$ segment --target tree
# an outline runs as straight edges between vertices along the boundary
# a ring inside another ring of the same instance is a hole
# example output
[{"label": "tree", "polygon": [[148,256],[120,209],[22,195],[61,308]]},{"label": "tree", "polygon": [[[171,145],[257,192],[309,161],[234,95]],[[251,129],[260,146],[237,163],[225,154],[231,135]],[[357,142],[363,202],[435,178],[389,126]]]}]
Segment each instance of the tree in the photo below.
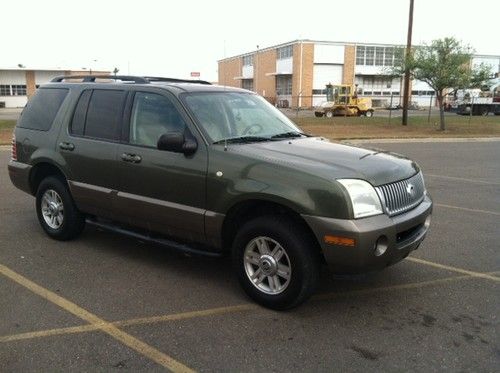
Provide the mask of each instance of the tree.
[{"label": "tree", "polygon": [[455,90],[480,86],[483,82],[489,78],[490,72],[489,68],[485,65],[475,66],[471,65],[473,49],[469,45],[464,45],[459,41],[453,38],[445,38],[432,41],[430,45],[426,45],[415,47],[411,52],[406,59],[402,59],[401,63],[395,67],[394,72],[401,75],[408,67],[412,79],[420,80],[426,83],[435,91],[438,104],[440,111],[440,130],[445,130],[444,101],[446,90],[450,89]]}]

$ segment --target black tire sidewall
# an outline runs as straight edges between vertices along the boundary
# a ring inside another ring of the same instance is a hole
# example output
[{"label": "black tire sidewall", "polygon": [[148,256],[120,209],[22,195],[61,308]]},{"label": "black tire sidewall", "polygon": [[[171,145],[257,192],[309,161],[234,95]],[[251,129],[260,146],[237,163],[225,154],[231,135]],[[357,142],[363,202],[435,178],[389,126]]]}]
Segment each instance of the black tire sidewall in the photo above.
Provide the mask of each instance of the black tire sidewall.
[{"label": "black tire sidewall", "polygon": [[[83,228],[84,222],[83,217],[76,207],[65,182],[57,177],[50,176],[43,180],[39,186],[36,195],[36,210],[38,219],[40,224],[46,233],[52,238],[60,240],[68,240],[79,234]],[[54,190],[60,197],[63,203],[64,211],[63,223],[58,229],[54,229],[47,225],[44,219],[41,209],[41,201],[44,193],[50,189]]]},{"label": "black tire sidewall", "polygon": [[[233,267],[240,284],[248,295],[258,303],[272,309],[283,310],[295,307],[310,297],[316,286],[319,274],[319,259],[309,236],[302,227],[286,217],[276,216],[267,216],[250,221],[241,228],[235,239],[233,247]],[[274,295],[266,294],[255,287],[248,278],[245,270],[243,258],[245,249],[248,243],[257,236],[266,236],[278,242],[285,250],[290,260],[292,277],[289,285],[282,293]]]}]

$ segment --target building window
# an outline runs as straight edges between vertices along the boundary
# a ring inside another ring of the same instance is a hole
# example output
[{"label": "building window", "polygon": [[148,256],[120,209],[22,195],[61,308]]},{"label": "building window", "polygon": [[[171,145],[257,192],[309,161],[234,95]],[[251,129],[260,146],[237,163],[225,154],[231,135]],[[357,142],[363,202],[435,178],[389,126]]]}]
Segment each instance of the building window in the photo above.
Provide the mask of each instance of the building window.
[{"label": "building window", "polygon": [[283,95],[291,95],[292,93],[292,76],[288,75],[284,75],[286,76],[277,76],[276,79],[276,91],[278,96]]},{"label": "building window", "polygon": [[384,47],[375,47],[375,66],[383,66],[384,60]]},{"label": "building window", "polygon": [[243,66],[253,66],[253,64],[254,56],[252,55],[245,55],[247,56],[243,56],[242,59]]},{"label": "building window", "polygon": [[395,48],[394,51],[394,65],[397,66],[401,65],[402,61],[403,61],[403,57],[405,49],[403,48]]},{"label": "building window", "polygon": [[313,95],[326,95],[326,89],[313,89],[312,92]]},{"label": "building window", "polygon": [[242,82],[242,88],[248,90],[253,91],[253,79],[243,79]]},{"label": "building window", "polygon": [[369,46],[367,47],[366,48],[366,57],[365,64],[371,66],[374,64],[374,59],[375,47],[371,47]]},{"label": "building window", "polygon": [[0,85],[0,96],[11,96],[11,94],[10,85]]},{"label": "building window", "polygon": [[381,66],[392,66],[400,64],[404,52],[403,48],[396,47],[362,46],[357,46],[356,51],[356,65]]},{"label": "building window", "polygon": [[364,65],[365,63],[365,46],[357,46],[356,51],[356,65]]},{"label": "building window", "polygon": [[15,96],[26,96],[27,94],[26,89],[26,85],[12,85],[12,95]]},{"label": "building window", "polygon": [[285,59],[293,57],[293,45],[290,45],[278,48],[277,49],[277,59]]},{"label": "building window", "polygon": [[390,47],[386,47],[385,49],[384,62],[384,66],[393,66],[394,50],[394,48]]}]

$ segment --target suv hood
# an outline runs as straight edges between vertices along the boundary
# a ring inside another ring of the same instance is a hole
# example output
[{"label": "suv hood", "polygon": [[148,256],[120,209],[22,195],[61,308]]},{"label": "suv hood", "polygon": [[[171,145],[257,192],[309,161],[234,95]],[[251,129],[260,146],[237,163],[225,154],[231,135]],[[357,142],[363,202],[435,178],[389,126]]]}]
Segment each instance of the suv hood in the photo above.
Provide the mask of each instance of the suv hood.
[{"label": "suv hood", "polygon": [[399,154],[377,150],[373,150],[330,142],[321,138],[303,138],[297,139],[247,144],[234,146],[231,150],[252,158],[292,167],[298,170],[311,173],[330,179],[353,178],[366,180],[374,186],[382,185],[411,177],[419,171],[418,164]]}]

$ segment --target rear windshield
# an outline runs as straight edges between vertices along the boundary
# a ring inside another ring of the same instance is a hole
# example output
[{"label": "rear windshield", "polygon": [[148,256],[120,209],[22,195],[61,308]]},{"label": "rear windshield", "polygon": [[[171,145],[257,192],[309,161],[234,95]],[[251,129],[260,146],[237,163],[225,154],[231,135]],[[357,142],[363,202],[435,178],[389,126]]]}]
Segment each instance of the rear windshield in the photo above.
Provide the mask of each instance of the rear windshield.
[{"label": "rear windshield", "polygon": [[28,102],[22,113],[17,125],[19,127],[37,130],[46,131],[50,129],[55,118],[60,108],[62,103],[67,95],[69,90],[60,88],[55,89],[41,88],[36,93]]}]

